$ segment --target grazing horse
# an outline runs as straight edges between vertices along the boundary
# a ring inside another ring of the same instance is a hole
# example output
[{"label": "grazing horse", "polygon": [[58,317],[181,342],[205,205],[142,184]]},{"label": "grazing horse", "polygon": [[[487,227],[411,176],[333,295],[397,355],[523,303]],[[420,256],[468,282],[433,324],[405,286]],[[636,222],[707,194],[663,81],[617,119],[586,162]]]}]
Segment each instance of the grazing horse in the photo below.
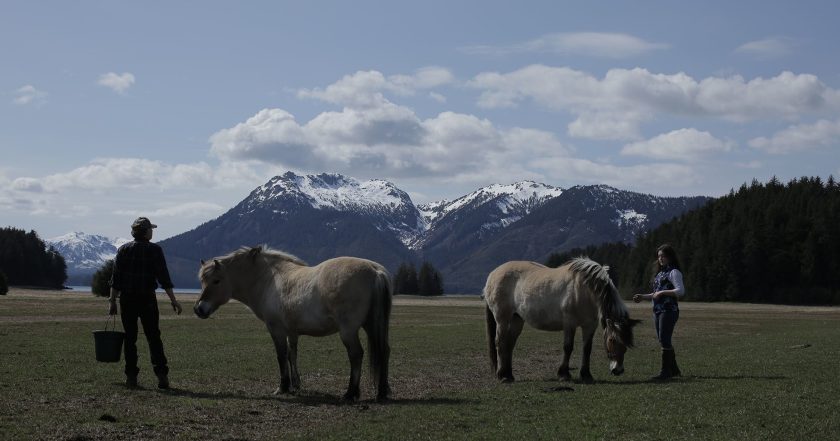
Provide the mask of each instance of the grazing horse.
[{"label": "grazing horse", "polygon": [[388,340],[390,311],[392,303],[392,287],[388,272],[379,264],[368,260],[350,257],[333,258],[311,268],[293,255],[261,247],[243,248],[228,255],[202,263],[199,275],[202,288],[201,295],[194,307],[195,314],[203,320],[232,298],[248,306],[266,325],[274,343],[280,370],[280,386],[274,393],[295,393],[301,386],[297,362],[298,337],[302,335],[327,336],[337,332],[346,348],[351,367],[349,385],[343,400],[356,401],[360,395],[359,385],[364,351],[359,339],[359,329],[363,327],[367,335],[370,367],[377,392],[377,400],[387,400],[390,389],[388,382],[388,367],[390,351]]},{"label": "grazing horse", "polygon": [[623,362],[626,349],[633,346],[633,327],[641,321],[628,318],[628,312],[608,274],[608,268],[586,258],[576,258],[558,268],[550,268],[534,262],[514,261],[503,264],[489,274],[484,291],[486,305],[486,323],[491,367],[496,376],[505,383],[514,381],[512,370],[512,352],[525,322],[540,330],[564,332],[564,357],[557,374],[563,381],[570,381],[569,362],[573,348],[576,327],[582,328],[584,345],[580,373],[581,380],[590,383],[594,381],[590,371],[590,359],[593,337],[599,322],[604,329],[605,348],[610,361],[609,368],[612,375],[620,375],[624,372]]}]

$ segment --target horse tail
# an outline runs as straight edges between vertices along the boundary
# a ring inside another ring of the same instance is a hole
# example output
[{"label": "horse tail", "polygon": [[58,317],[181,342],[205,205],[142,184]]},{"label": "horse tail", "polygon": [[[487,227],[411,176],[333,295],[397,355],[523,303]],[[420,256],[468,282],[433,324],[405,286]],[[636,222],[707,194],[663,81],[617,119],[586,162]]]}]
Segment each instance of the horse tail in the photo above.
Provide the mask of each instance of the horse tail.
[{"label": "horse tail", "polygon": [[487,304],[485,302],[485,312],[486,330],[488,345],[488,352],[490,360],[492,373],[495,375],[498,368],[498,364],[496,342],[496,332],[497,324],[493,313]]},{"label": "horse tail", "polygon": [[393,289],[390,276],[384,269],[377,270],[374,286],[374,290],[365,326],[368,339],[369,362],[372,379],[377,386],[377,399],[386,399],[391,390],[388,381],[388,368],[390,352],[389,339],[389,325],[392,302]]}]

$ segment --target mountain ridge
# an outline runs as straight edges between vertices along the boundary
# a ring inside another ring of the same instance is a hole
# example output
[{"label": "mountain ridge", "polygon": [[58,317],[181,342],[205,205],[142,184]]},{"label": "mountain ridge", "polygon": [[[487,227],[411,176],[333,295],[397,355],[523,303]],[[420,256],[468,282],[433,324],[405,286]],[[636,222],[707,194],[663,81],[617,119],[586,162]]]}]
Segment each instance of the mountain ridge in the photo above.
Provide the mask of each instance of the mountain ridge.
[{"label": "mountain ridge", "polygon": [[565,189],[531,181],[489,185],[455,199],[416,205],[406,192],[387,180],[375,179],[363,181],[336,173],[301,175],[288,172],[270,179],[225,213],[188,231],[158,242],[165,249],[174,281],[178,286],[195,286],[199,260],[225,254],[242,246],[268,245],[294,254],[308,262],[315,263],[340,255],[352,255],[378,261],[392,270],[405,261],[418,263],[426,259],[442,271],[448,291],[475,292],[480,289],[481,279],[502,258],[541,260],[551,252],[558,252],[574,246],[617,240],[630,241],[640,233],[710,199],[702,196],[668,198],[620,190],[604,185],[576,186]]}]

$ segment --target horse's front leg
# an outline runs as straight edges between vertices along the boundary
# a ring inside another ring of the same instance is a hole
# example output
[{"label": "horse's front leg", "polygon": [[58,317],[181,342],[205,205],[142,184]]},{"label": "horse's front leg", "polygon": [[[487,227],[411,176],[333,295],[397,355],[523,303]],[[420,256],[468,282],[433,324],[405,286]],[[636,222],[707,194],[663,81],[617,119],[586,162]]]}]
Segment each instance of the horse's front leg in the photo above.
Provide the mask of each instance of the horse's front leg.
[{"label": "horse's front leg", "polygon": [[290,392],[295,393],[301,388],[301,382],[297,362],[298,340],[298,335],[294,334],[288,336],[288,342],[289,350],[288,355],[290,371],[290,377],[291,383]]},{"label": "horse's front leg", "polygon": [[268,325],[269,329],[275,348],[280,371],[280,387],[274,391],[274,395],[290,392],[290,381],[288,355],[287,337],[285,333],[275,327]]},{"label": "horse's front leg", "polygon": [[569,369],[569,365],[574,346],[574,340],[576,329],[575,327],[565,327],[563,331],[564,337],[563,352],[563,360],[558,370],[558,377],[563,381],[571,381],[572,377]]},{"label": "horse's front leg", "polygon": [[343,397],[344,401],[353,402],[358,400],[360,396],[360,378],[364,351],[360,342],[358,334],[358,329],[353,330],[340,330],[341,339],[346,348],[351,366],[350,379],[347,391]]},{"label": "horse's front leg", "polygon": [[580,374],[581,381],[585,383],[594,383],[594,379],[592,376],[590,368],[590,361],[593,342],[593,338],[595,333],[596,327],[589,328],[584,328],[582,333],[584,348],[583,346],[582,360]]}]

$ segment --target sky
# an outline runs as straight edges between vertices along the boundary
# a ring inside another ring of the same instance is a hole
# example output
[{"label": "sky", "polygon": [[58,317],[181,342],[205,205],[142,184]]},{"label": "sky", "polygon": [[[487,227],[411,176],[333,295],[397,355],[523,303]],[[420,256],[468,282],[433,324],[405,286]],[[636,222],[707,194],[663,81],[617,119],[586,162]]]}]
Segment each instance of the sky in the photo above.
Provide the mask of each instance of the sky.
[{"label": "sky", "polygon": [[763,182],[774,176],[784,181],[801,176],[840,177],[840,1],[701,1],[494,2],[490,1],[125,2],[121,1],[36,2],[11,0],[0,3],[0,225],[36,231],[44,239],[75,231],[127,238],[132,220],[143,214],[159,225],[155,239],[173,236],[220,216],[273,176],[290,170],[299,173],[338,172],[361,180],[386,178],[408,193],[416,204],[455,198],[489,184],[531,180],[565,188],[576,185],[605,184],[622,189],[667,196],[696,195],[719,196],[755,178]]}]

